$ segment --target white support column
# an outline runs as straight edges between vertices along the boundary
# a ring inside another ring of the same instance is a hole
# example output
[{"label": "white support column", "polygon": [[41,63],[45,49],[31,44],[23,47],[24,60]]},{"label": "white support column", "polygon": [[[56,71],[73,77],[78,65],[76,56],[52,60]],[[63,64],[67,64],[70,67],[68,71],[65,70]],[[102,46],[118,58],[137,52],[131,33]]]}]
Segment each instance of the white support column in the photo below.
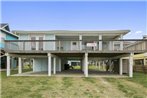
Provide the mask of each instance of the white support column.
[{"label": "white support column", "polygon": [[53,74],[56,74],[56,58],[54,56],[53,62],[54,60],[53,65],[54,63],[53,70]]},{"label": "white support column", "polygon": [[[99,49],[101,52],[102,48],[102,41],[99,41]],[[102,40],[102,35],[99,35],[99,40]]]},{"label": "white support column", "polygon": [[146,64],[146,58],[144,56],[143,62],[145,66]]},{"label": "white support column", "polygon": [[35,61],[33,57],[33,72],[35,72]]},{"label": "white support column", "polygon": [[79,44],[79,50],[82,50],[82,35],[79,35],[79,41],[80,39]]},{"label": "white support column", "polygon": [[100,60],[98,63],[99,68],[98,66],[99,70],[102,68],[100,68],[101,64],[100,66]]},{"label": "white support column", "polygon": [[84,73],[85,67],[84,68],[85,63],[84,65],[85,60],[83,56],[82,63],[82,70]]},{"label": "white support column", "polygon": [[114,41],[112,41],[112,50],[114,50]]},{"label": "white support column", "polygon": [[[123,50],[123,41],[121,41],[120,44],[120,50]],[[123,38],[123,35],[121,33],[120,40],[124,39]]]},{"label": "white support column", "polygon": [[88,77],[88,53],[85,53],[85,64],[84,62],[85,66],[84,64],[85,68],[84,71],[85,77]]},{"label": "white support column", "polygon": [[133,77],[133,53],[130,53],[129,60],[129,77]]},{"label": "white support column", "polygon": [[51,76],[51,53],[48,53],[48,76]]},{"label": "white support column", "polygon": [[59,47],[58,45],[59,48],[59,52],[61,49],[61,42],[59,40]]},{"label": "white support column", "polygon": [[21,74],[22,72],[22,60],[19,56],[18,61],[18,73]]},{"label": "white support column", "polygon": [[121,76],[123,72],[122,71],[122,58],[120,58],[119,61],[119,73]]},{"label": "white support column", "polygon": [[105,63],[106,62],[102,61],[102,70],[105,70]]},{"label": "white support column", "polygon": [[7,52],[6,57],[7,55],[7,76],[10,76],[10,56]]},{"label": "white support column", "polygon": [[61,58],[59,58],[59,72],[61,72]]}]

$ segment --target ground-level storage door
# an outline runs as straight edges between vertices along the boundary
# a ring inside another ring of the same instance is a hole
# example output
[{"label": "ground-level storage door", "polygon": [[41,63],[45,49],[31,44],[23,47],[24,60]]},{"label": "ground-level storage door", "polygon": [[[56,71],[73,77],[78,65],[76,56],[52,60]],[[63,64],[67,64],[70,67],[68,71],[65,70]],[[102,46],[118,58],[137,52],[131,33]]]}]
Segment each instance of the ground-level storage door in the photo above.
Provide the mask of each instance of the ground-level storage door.
[{"label": "ground-level storage door", "polygon": [[128,73],[129,69],[129,60],[127,59],[123,59],[123,65],[122,63],[123,67],[122,65],[123,71],[123,73]]},{"label": "ground-level storage door", "polygon": [[35,63],[34,68],[34,72],[48,71],[48,59],[46,58],[34,58],[34,65]]}]

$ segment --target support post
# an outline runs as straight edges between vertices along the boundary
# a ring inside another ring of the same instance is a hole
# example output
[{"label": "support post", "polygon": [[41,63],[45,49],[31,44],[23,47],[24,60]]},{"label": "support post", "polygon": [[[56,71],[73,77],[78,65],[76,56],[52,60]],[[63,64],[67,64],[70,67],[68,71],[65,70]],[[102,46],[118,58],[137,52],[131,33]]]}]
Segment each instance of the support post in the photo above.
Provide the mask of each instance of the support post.
[{"label": "support post", "polygon": [[123,72],[122,71],[122,58],[120,58],[119,61],[119,73],[121,76]]},{"label": "support post", "polygon": [[146,64],[146,58],[144,56],[143,62],[145,66]]},{"label": "support post", "polygon": [[79,44],[79,50],[82,50],[82,35],[79,35],[79,41],[80,39]]},{"label": "support post", "polygon": [[51,76],[51,53],[48,53],[48,76]]},{"label": "support post", "polygon": [[53,70],[53,74],[56,74],[56,59],[55,56],[53,60],[54,60],[53,64],[54,62]]},{"label": "support post", "polygon": [[10,56],[7,52],[6,57],[7,55],[7,76],[10,76]]},{"label": "support post", "polygon": [[[99,41],[99,50],[102,51],[102,41]],[[99,35],[99,40],[102,40],[102,35]]]},{"label": "support post", "polygon": [[35,72],[35,61],[33,57],[33,72]]},{"label": "support post", "polygon": [[130,53],[129,60],[129,77],[133,77],[133,53]]},{"label": "support post", "polygon": [[[120,50],[123,50],[123,41],[120,41]],[[123,35],[121,33],[120,39],[122,40],[123,39]]]},{"label": "support post", "polygon": [[59,58],[59,72],[61,72],[61,58]]},{"label": "support post", "polygon": [[84,65],[86,64],[84,64],[85,60],[83,56],[82,63],[82,70],[84,73],[85,67]]},{"label": "support post", "polygon": [[22,72],[22,60],[19,56],[18,61],[18,73],[21,74]]},{"label": "support post", "polygon": [[84,62],[85,66],[85,70],[84,71],[85,77],[88,77],[88,53],[85,53],[85,64]]}]

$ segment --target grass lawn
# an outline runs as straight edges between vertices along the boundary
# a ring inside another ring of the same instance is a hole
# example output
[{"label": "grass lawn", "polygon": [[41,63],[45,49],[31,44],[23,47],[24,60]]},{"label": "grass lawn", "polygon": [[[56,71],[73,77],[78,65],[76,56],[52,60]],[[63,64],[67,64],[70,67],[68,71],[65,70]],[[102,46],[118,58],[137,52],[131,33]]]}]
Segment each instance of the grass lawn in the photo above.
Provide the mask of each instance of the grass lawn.
[{"label": "grass lawn", "polygon": [[147,75],[140,73],[134,73],[134,77],[132,78],[82,78],[54,77],[41,76],[37,77],[6,77],[6,73],[5,72],[1,72],[2,86],[2,93],[1,91],[2,97],[0,98],[147,98]]}]

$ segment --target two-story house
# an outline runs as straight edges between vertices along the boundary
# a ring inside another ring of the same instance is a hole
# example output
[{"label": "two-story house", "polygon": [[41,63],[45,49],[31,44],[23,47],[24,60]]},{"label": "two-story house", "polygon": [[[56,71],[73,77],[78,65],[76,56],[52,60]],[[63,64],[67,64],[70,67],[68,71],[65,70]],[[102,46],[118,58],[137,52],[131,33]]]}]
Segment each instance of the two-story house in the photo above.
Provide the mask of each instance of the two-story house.
[{"label": "two-story house", "polygon": [[[132,40],[125,40],[124,41],[123,36],[129,32],[131,31],[129,30],[120,30],[98,31],[73,31],[63,30],[41,31],[24,31],[14,30],[16,31],[12,31],[19,36],[19,41],[15,40],[15,41],[10,40],[5,42],[6,44],[5,50],[7,51],[7,76],[11,75],[10,74],[10,58],[13,57],[18,57],[18,73],[21,74],[22,72],[22,58],[28,58],[32,59],[33,63],[33,73],[38,72],[47,72],[46,75],[50,76],[57,73],[60,74],[64,69],[64,65],[70,60],[76,60],[80,61],[81,72],[87,77],[91,75],[89,68],[88,69],[89,63],[89,62],[94,60],[98,63],[97,61],[111,60],[115,60],[114,65],[115,72],[121,75],[126,72],[131,78],[133,75],[133,55],[137,53],[141,53],[145,51],[147,51],[147,47],[142,48],[137,50],[128,50],[124,48],[129,44],[128,41],[132,44]],[[130,56],[127,60],[122,58],[126,56]],[[139,41],[147,41],[145,40],[136,40]]]}]

